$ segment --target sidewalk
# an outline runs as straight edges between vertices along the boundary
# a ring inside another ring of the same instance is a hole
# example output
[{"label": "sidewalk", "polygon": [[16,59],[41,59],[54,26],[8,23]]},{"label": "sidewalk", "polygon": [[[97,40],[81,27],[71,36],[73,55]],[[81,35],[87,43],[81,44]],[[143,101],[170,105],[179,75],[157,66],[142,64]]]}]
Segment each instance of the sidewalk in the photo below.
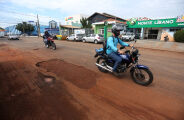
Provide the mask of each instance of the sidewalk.
[{"label": "sidewalk", "polygon": [[145,39],[147,40],[137,40],[137,42],[135,46],[138,47],[153,49],[165,50],[170,51],[180,52],[184,52],[184,43],[172,42],[168,42],[160,41]]}]

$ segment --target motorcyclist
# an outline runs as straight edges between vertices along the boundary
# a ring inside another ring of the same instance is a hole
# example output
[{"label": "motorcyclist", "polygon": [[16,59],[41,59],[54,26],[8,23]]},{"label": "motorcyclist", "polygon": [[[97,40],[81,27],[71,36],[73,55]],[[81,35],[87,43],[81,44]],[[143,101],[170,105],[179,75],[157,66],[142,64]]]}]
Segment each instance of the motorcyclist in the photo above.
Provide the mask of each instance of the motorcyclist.
[{"label": "motorcyclist", "polygon": [[117,72],[116,71],[117,66],[121,63],[122,59],[118,54],[118,53],[122,54],[124,53],[120,50],[118,50],[117,45],[118,43],[123,46],[133,46],[131,45],[130,45],[124,42],[117,37],[120,35],[120,31],[124,30],[122,29],[124,28],[120,25],[116,25],[118,24],[112,26],[112,36],[108,38],[107,43],[107,47],[106,52],[109,58],[110,57],[113,61],[114,59],[115,63],[112,70],[113,72]]},{"label": "motorcyclist", "polygon": [[51,36],[48,31],[45,31],[43,37],[45,44],[48,45],[48,38],[51,37]]}]

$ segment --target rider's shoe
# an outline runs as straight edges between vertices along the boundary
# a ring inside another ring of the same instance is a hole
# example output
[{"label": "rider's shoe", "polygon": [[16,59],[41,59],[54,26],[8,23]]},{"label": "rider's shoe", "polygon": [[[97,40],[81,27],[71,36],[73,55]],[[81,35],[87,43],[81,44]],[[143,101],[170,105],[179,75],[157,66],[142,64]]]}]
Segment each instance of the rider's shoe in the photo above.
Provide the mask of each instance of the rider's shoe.
[{"label": "rider's shoe", "polygon": [[119,76],[119,75],[116,70],[113,70],[113,75],[118,76]]}]

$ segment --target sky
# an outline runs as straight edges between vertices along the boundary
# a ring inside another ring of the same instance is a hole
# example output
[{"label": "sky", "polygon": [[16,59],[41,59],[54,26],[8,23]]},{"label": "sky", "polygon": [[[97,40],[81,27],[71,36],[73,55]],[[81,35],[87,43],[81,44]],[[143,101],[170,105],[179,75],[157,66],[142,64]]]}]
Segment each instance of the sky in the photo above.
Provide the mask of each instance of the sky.
[{"label": "sky", "polygon": [[65,17],[66,17],[78,14],[82,14],[90,16],[91,15],[95,12],[103,13],[105,12],[116,16],[125,19],[129,19],[135,17],[147,17],[152,19],[167,18],[171,18],[179,16],[184,14],[184,0],[0,0],[0,27],[4,28],[8,26],[14,25],[23,21],[36,21],[37,19],[37,14],[42,25],[48,25],[49,20],[54,20],[61,23],[62,24],[64,24]]}]

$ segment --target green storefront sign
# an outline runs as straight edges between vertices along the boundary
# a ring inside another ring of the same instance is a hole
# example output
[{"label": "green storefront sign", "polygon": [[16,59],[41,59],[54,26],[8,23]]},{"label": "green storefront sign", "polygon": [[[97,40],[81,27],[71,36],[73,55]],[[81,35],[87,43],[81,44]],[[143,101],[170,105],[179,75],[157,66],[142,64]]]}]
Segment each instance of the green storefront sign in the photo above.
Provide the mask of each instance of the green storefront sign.
[{"label": "green storefront sign", "polygon": [[173,18],[171,19],[165,19],[151,20],[137,21],[136,19],[132,19],[129,21],[127,21],[127,24],[129,28],[145,28],[160,27],[184,27],[184,22],[179,22],[178,23],[177,18]]}]

